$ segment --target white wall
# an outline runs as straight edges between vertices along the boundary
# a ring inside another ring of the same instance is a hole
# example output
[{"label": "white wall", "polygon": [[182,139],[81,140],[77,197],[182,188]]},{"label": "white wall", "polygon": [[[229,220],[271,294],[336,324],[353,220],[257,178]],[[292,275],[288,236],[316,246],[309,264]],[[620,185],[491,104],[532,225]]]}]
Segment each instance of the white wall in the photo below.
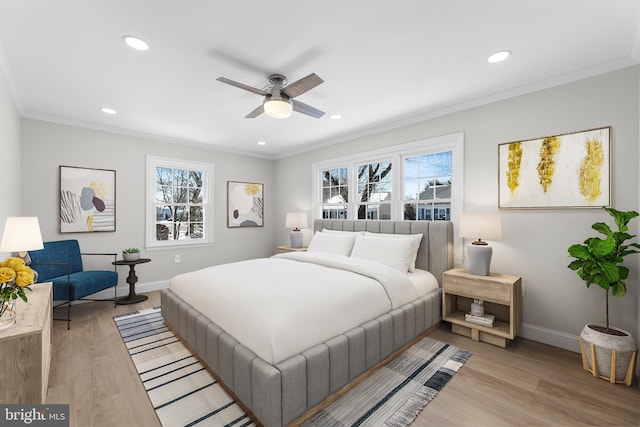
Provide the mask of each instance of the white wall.
[{"label": "white wall", "polygon": [[[276,161],[275,187],[287,190],[278,192],[276,216],[282,219],[287,211],[301,209],[310,212],[312,204],[311,163],[340,156],[462,131],[465,135],[464,210],[496,209],[498,204],[497,148],[500,143],[529,139],[604,126],[612,125],[613,207],[622,210],[639,210],[638,172],[639,144],[639,66],[618,71],[540,91],[326,147]],[[610,217],[599,209],[565,209],[561,210],[502,210],[503,240],[494,243],[493,271],[521,275],[526,289],[523,313],[524,327],[520,335],[578,351],[577,336],[587,322],[604,322],[604,291],[596,286],[588,290],[577,275],[566,267],[569,261],[566,248],[594,234],[590,224]],[[611,300],[611,323],[633,333],[638,330],[638,256],[629,258],[632,279],[628,281],[628,296]],[[289,236],[282,220],[277,225],[277,244],[286,244]]]},{"label": "white wall", "polygon": [[20,166],[21,162],[20,139],[20,119],[17,113],[11,98],[1,70],[0,71],[0,149],[2,161],[0,169],[0,180],[3,184],[0,206],[0,237],[4,229],[6,217],[20,215],[20,196],[21,192],[20,183]]},{"label": "white wall", "polygon": [[[39,216],[44,241],[77,238],[84,252],[118,252],[127,247],[140,247],[143,257],[151,258],[152,262],[135,269],[143,290],[145,283],[164,282],[176,274],[216,264],[252,258],[269,256],[275,253],[274,208],[273,161],[182,145],[29,119],[22,119],[22,216]],[[214,244],[206,247],[145,251],[145,167],[147,154],[179,159],[214,163]],[[116,231],[103,233],[58,233],[59,165],[116,170]],[[226,227],[226,188],[228,180],[264,183],[265,198],[265,226],[260,228],[230,229]],[[125,284],[127,269],[120,271],[120,283]],[[181,254],[181,263],[174,263],[174,254]]]}]

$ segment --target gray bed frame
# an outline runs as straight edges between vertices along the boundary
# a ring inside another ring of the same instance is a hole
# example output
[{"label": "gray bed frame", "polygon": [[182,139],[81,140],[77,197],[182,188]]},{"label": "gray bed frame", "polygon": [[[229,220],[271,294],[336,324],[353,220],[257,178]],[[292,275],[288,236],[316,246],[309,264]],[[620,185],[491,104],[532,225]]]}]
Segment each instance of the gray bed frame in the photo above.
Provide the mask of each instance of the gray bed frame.
[{"label": "gray bed frame", "polygon": [[[166,322],[254,415],[265,427],[281,427],[290,423],[407,343],[441,321],[441,288],[391,311],[275,365],[266,362],[167,288],[161,292],[162,313]],[[423,234],[415,267],[433,272],[442,287],[442,273],[453,266],[453,228],[451,222],[399,221],[314,220],[314,231],[325,229],[397,234]]]}]

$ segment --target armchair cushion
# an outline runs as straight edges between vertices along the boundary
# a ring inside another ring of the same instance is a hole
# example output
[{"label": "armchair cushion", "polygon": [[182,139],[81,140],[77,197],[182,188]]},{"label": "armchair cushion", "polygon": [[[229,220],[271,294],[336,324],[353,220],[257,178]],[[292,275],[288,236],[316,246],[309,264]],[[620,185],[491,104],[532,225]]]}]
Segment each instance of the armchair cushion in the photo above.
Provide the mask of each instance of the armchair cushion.
[{"label": "armchair cushion", "polygon": [[[67,275],[66,275],[39,281],[49,281],[53,282],[53,299],[57,301],[60,300],[69,300],[73,301],[93,294],[110,287],[117,285],[118,281],[118,274],[114,271],[110,271],[96,270],[94,271],[85,271],[73,273],[69,275],[70,287],[67,286]],[[70,289],[70,297],[68,294],[67,289]]]}]

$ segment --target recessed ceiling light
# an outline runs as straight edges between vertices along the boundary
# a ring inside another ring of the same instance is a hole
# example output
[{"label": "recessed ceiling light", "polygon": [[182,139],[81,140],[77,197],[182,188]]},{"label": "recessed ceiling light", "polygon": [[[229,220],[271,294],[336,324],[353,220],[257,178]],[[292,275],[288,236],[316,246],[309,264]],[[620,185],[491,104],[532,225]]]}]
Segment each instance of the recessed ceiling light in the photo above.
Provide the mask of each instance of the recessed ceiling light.
[{"label": "recessed ceiling light", "polygon": [[262,146],[266,145],[266,142],[264,141],[258,141],[257,144]]},{"label": "recessed ceiling light", "polygon": [[488,62],[492,63],[496,63],[501,62],[505,60],[510,57],[511,53],[509,50],[502,50],[491,54],[488,58]]},{"label": "recessed ceiling light", "polygon": [[115,109],[107,107],[101,107],[100,110],[101,111],[106,114],[110,114],[112,115],[117,114],[117,111]]},{"label": "recessed ceiling light", "polygon": [[144,51],[148,50],[149,49],[149,45],[143,40],[134,36],[126,35],[122,37],[123,41],[130,47],[137,50]]},{"label": "recessed ceiling light", "polygon": [[338,114],[334,114],[330,115],[330,118],[334,120],[338,120],[342,118],[342,115]]}]

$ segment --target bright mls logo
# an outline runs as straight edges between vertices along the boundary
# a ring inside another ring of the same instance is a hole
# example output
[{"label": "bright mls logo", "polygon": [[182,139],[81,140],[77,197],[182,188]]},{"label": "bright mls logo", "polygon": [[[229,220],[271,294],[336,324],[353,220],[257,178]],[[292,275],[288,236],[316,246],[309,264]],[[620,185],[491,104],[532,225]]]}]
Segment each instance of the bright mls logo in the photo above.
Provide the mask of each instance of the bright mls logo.
[{"label": "bright mls logo", "polygon": [[12,426],[23,426],[27,425],[31,426],[48,427],[69,427],[69,405],[63,404],[55,404],[53,405],[0,405],[0,425],[9,427]]}]

